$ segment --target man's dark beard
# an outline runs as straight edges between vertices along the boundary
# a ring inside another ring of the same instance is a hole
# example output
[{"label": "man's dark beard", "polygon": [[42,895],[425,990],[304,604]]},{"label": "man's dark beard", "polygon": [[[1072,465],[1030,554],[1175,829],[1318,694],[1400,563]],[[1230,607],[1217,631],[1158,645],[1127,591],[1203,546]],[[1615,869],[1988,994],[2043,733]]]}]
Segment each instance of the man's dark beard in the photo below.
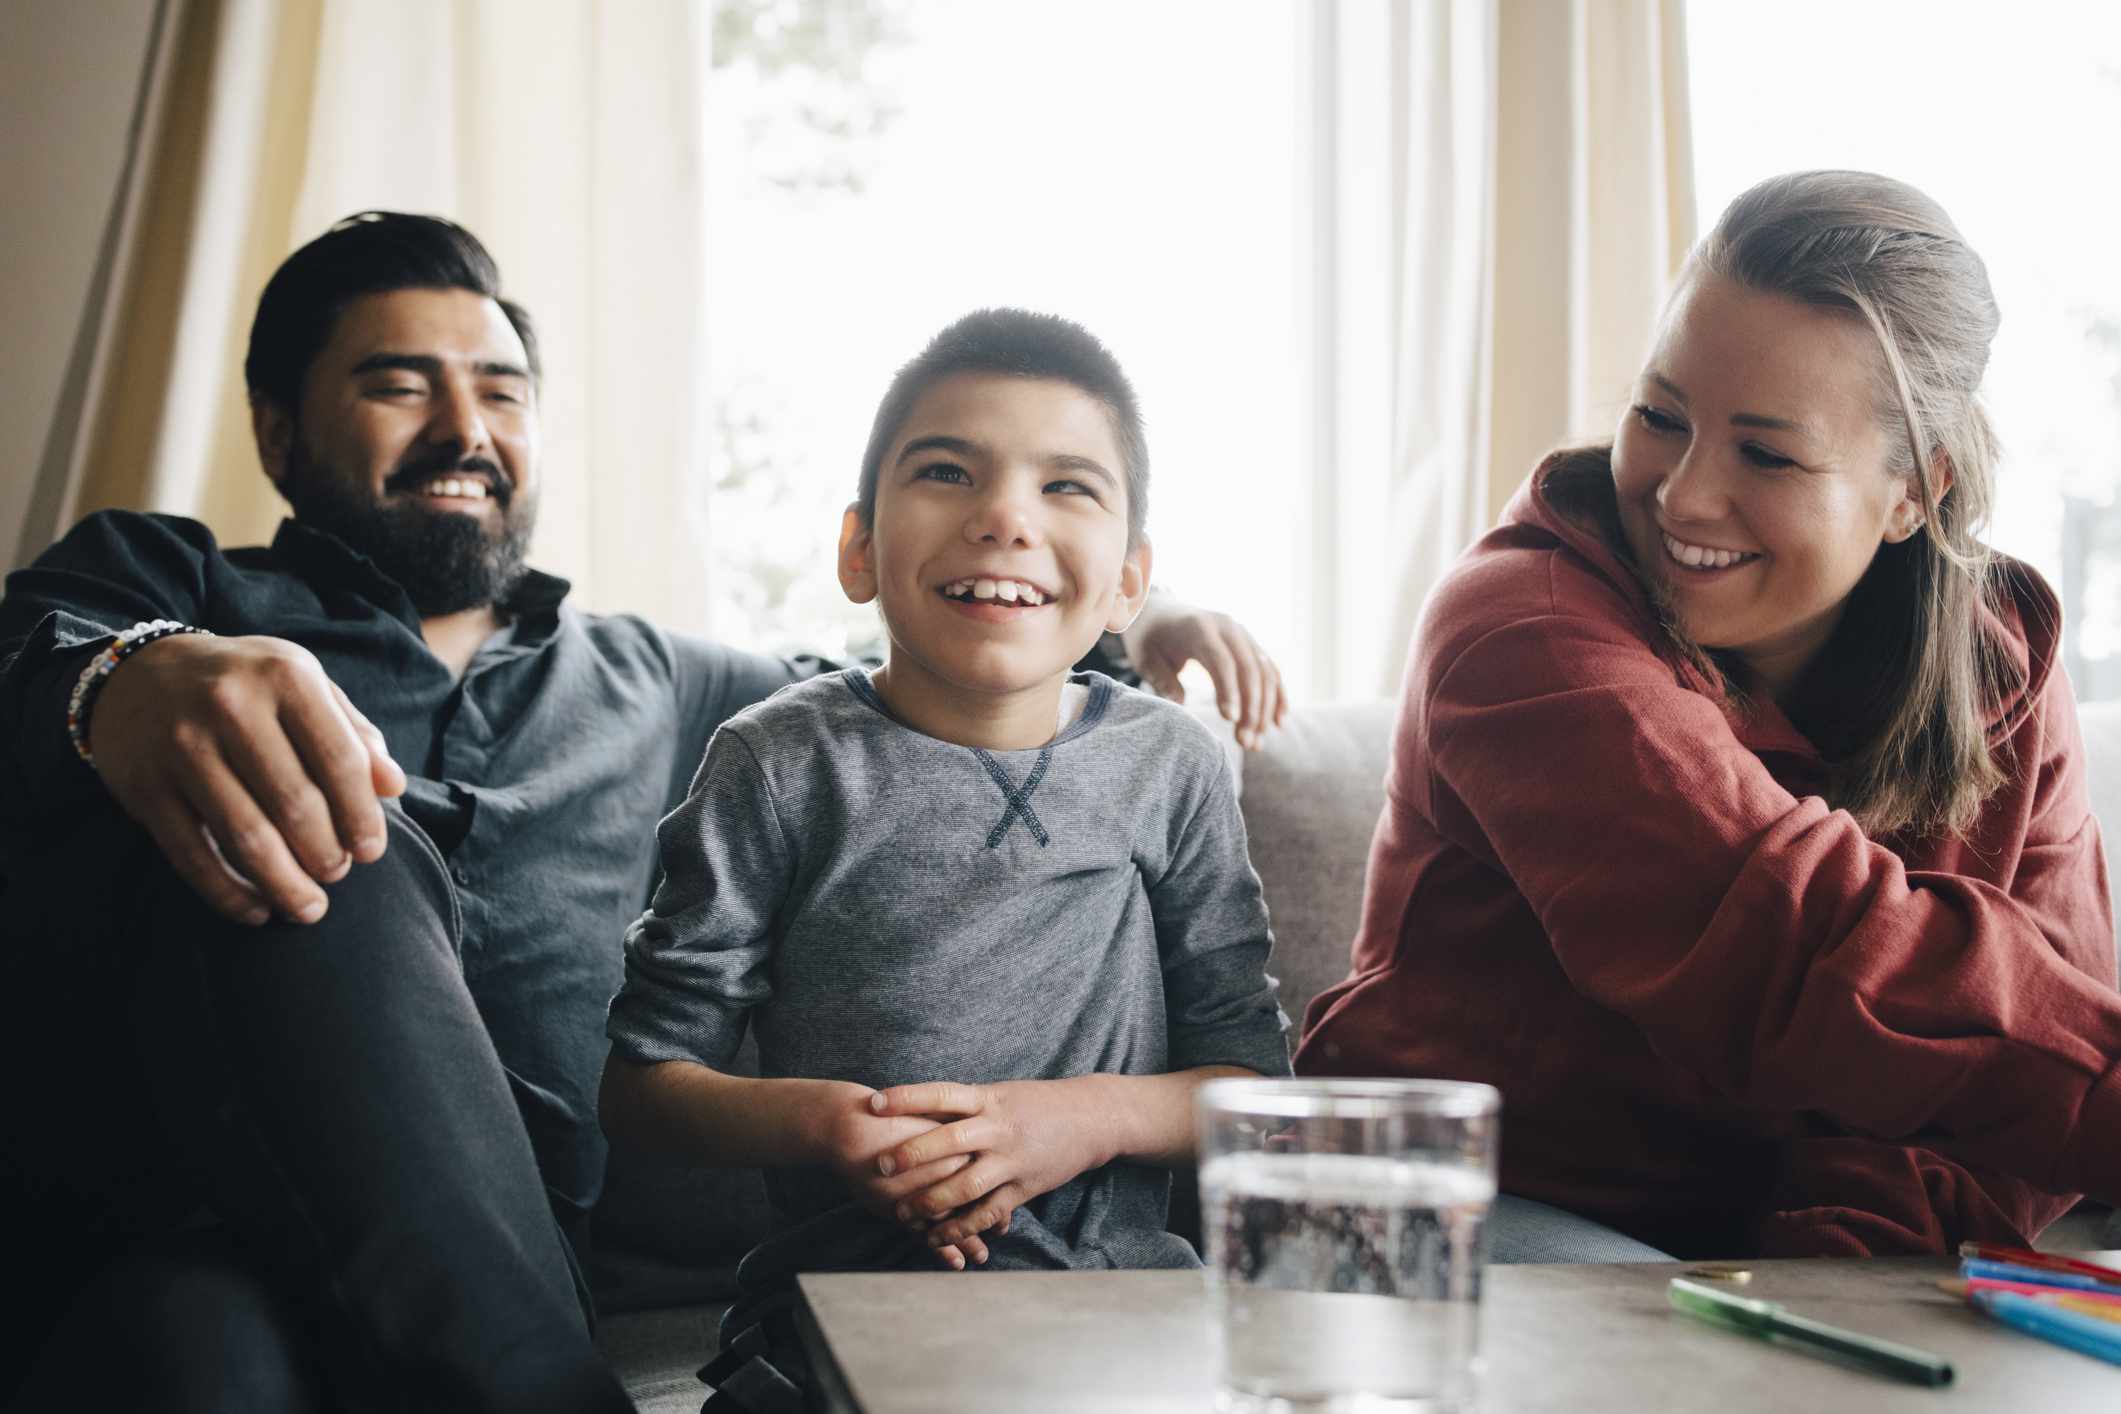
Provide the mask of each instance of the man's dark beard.
[{"label": "man's dark beard", "polygon": [[308,455],[298,432],[281,489],[301,524],[330,534],[374,562],[378,569],[402,588],[421,617],[433,617],[500,603],[520,580],[536,511],[530,498],[517,499],[513,483],[489,461],[446,456],[421,458],[394,472],[385,485],[398,492],[454,471],[482,471],[500,516],[494,533],[472,515],[434,509],[402,495],[390,505],[323,469]]}]

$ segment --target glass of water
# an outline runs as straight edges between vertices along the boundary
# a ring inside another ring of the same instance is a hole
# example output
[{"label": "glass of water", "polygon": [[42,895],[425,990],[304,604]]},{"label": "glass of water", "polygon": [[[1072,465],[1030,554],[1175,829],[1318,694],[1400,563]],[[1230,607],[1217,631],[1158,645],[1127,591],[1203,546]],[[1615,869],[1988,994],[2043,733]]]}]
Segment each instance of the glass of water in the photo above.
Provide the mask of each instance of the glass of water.
[{"label": "glass of water", "polygon": [[1486,1218],[1497,1191],[1500,1095],[1486,1084],[1416,1080],[1223,1080],[1201,1087],[1197,1108],[1206,1271],[1222,1389],[1219,1408],[1239,1414],[1292,1414],[1296,1411],[1378,1414],[1467,1409],[1477,1401]]}]

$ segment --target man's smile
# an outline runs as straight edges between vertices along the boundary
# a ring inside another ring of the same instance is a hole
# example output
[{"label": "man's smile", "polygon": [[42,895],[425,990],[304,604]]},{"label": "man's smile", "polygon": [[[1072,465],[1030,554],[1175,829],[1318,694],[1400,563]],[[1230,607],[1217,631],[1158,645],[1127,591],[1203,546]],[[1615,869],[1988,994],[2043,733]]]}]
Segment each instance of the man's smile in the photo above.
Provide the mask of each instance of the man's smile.
[{"label": "man's smile", "polygon": [[473,461],[464,465],[439,468],[415,468],[398,472],[388,479],[385,490],[388,494],[413,498],[422,502],[459,510],[470,509],[490,502],[505,509],[511,498],[511,485],[506,477],[482,462]]}]

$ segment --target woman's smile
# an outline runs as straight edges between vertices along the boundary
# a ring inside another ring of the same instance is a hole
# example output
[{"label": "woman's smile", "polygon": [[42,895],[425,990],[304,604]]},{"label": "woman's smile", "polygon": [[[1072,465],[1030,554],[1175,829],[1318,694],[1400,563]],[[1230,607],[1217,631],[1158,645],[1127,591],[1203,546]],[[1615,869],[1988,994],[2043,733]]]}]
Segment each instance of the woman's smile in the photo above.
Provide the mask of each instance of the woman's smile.
[{"label": "woman's smile", "polygon": [[1684,573],[1689,580],[1702,581],[1724,577],[1729,572],[1743,568],[1764,558],[1761,553],[1728,549],[1685,540],[1663,530],[1660,535],[1666,568]]}]

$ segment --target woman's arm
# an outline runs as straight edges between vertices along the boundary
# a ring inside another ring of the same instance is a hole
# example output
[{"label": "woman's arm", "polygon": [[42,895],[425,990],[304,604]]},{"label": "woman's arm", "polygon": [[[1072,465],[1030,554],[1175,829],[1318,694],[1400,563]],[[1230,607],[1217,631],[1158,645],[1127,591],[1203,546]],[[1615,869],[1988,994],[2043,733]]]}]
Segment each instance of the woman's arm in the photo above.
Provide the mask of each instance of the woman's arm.
[{"label": "woman's arm", "polygon": [[[1416,669],[1428,777],[1399,787],[1430,792],[1424,807],[1441,831],[1507,873],[1535,912],[1574,987],[1632,1020],[1659,1051],[1747,1105],[1823,1113],[1855,1132],[1930,1144],[2053,1190],[2121,1194],[2121,997],[2058,950],[2055,933],[2077,957],[2109,945],[2075,935],[2107,928],[2102,885],[2094,906],[2050,912],[1979,878],[1908,870],[1845,814],[1785,792],[1706,696],[1687,689],[1616,615],[1561,610],[1510,619]],[[2038,732],[2019,743],[2022,770],[2044,769]],[[2084,900],[2089,878],[2051,896]]]}]

